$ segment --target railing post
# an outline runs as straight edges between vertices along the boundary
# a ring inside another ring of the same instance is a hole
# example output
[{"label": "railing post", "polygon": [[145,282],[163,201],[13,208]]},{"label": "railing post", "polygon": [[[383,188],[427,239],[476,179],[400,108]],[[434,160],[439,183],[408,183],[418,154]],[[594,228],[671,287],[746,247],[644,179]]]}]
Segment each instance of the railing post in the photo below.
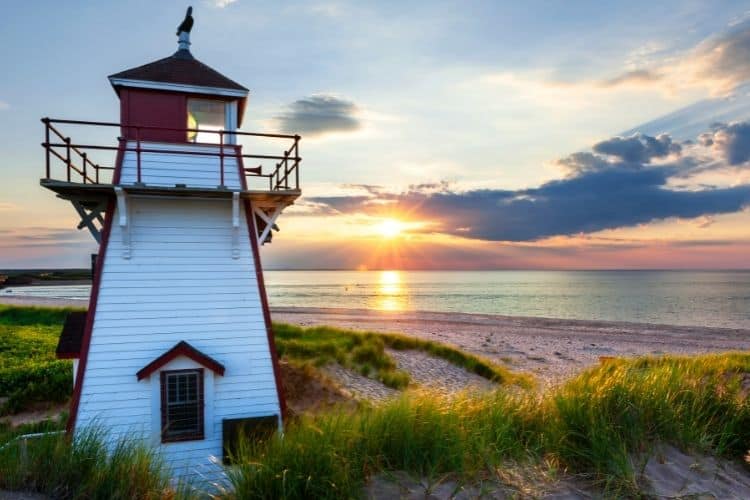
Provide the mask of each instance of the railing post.
[{"label": "railing post", "polygon": [[95,170],[95,178],[96,184],[99,184],[99,179],[100,181],[99,174],[99,170],[100,166],[97,164],[94,166]]},{"label": "railing post", "polygon": [[295,161],[294,165],[295,175],[295,189],[299,190],[299,142],[300,136],[295,134]]},{"label": "railing post", "polygon": [[225,187],[224,178],[224,132],[219,130],[220,142],[220,186],[221,188]]},{"label": "railing post", "polygon": [[87,153],[83,152],[81,154],[83,161],[82,163],[83,165],[82,169],[83,173],[83,184],[87,184]]},{"label": "railing post", "polygon": [[70,151],[71,139],[68,137],[65,138],[66,148],[66,161],[67,177],[67,181],[70,182],[71,180],[71,158]]},{"label": "railing post", "polygon": [[136,138],[137,146],[136,144],[137,162],[137,183],[141,185],[141,152],[140,131],[140,127],[136,127]]},{"label": "railing post", "polygon": [[50,164],[50,148],[49,143],[50,139],[49,134],[50,131],[49,118],[43,118],[42,120],[45,125],[45,139],[46,161],[46,179],[50,179],[51,175]]},{"label": "railing post", "polygon": [[285,151],[284,154],[285,157],[284,162],[284,187],[287,191],[289,188],[288,183],[289,173],[288,162],[290,152],[291,154],[291,149],[290,151]]}]

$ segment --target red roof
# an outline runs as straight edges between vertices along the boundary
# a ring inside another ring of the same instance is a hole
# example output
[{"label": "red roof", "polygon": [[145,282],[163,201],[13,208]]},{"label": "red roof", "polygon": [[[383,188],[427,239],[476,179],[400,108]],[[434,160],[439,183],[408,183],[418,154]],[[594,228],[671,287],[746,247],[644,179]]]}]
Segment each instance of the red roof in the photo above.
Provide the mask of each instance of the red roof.
[{"label": "red roof", "polygon": [[220,375],[224,375],[225,367],[220,363],[214,359],[198,350],[185,341],[181,341],[169,350],[138,371],[136,375],[139,381],[146,378],[166,364],[179,356],[185,356]]},{"label": "red roof", "polygon": [[117,73],[109,76],[110,79],[126,79],[165,83],[190,85],[243,91],[247,93],[248,89],[225,76],[194,58],[189,51],[183,49],[168,57],[140,66]]}]

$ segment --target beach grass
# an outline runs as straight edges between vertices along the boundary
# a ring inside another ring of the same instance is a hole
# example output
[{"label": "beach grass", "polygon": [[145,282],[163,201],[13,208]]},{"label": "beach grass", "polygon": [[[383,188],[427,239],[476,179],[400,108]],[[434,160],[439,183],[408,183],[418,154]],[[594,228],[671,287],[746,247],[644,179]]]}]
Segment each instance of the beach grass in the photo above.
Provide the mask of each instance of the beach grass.
[{"label": "beach grass", "polygon": [[[545,470],[551,476],[561,473],[572,476],[608,497],[637,496],[642,492],[638,479],[639,461],[659,444],[673,444],[687,451],[703,452],[740,461],[746,454],[750,436],[750,405],[747,398],[750,363],[749,354],[734,353],[718,355],[610,360],[545,393],[501,389],[482,395],[465,393],[452,396],[430,392],[411,392],[381,405],[351,408],[304,416],[288,423],[283,434],[262,442],[244,442],[235,465],[227,471],[232,486],[216,498],[360,498],[368,479],[383,473],[403,471],[417,478],[450,478],[460,484],[503,480],[508,470]],[[58,498],[123,498],[190,497],[201,493],[169,484],[158,456],[138,443],[121,443],[113,454],[104,453],[102,435],[95,432],[73,442],[60,435],[29,441],[24,452],[13,446],[0,450],[0,488],[42,492]],[[16,429],[11,432],[60,429],[60,422]]]},{"label": "beach grass", "polygon": [[0,306],[0,397],[6,401],[0,405],[0,415],[17,412],[41,405],[66,402],[72,391],[72,361],[56,360],[55,350],[62,325],[66,316],[72,309],[4,306]]},{"label": "beach grass", "polygon": [[[502,480],[504,471],[517,467],[560,471],[581,478],[610,496],[639,496],[639,460],[660,444],[672,444],[688,451],[702,452],[739,461],[747,455],[750,438],[750,354],[740,352],[685,357],[669,356],[606,360],[561,385],[538,392],[508,386],[519,376],[451,347],[394,334],[366,333],[327,327],[303,328],[278,324],[274,326],[281,356],[307,363],[323,364],[335,361],[359,370],[367,365],[377,377],[398,372],[386,349],[418,350],[448,359],[471,371],[502,382],[494,393],[450,395],[412,390],[389,402],[302,416],[287,423],[284,434],[262,442],[246,442],[240,448],[235,467],[228,471],[233,488],[221,494],[228,498],[341,498],[362,496],[362,488],[373,476],[391,471],[403,471],[420,478],[450,477],[460,483]],[[56,435],[30,441],[24,449],[14,445],[0,450],[0,488],[39,491],[56,498],[146,498],[191,496],[189,492],[170,486],[157,455],[137,443],[123,443],[112,456],[104,452],[101,434],[95,432],[78,441]],[[54,361],[53,350],[65,312],[43,308],[4,308],[0,308],[1,376],[8,359],[23,371],[23,359],[41,363]],[[0,427],[0,445],[19,433],[61,429],[61,421],[17,428]],[[71,379],[68,365],[65,378]]]},{"label": "beach grass", "polygon": [[[126,499],[188,498],[192,496],[188,489],[171,484],[168,471],[157,452],[140,442],[124,439],[107,448],[104,432],[94,429],[89,429],[76,435],[76,439],[70,439],[64,434],[51,434],[13,442],[0,450],[0,490],[39,492],[55,499]],[[34,425],[35,432],[54,430],[57,425],[52,423]]]},{"label": "beach grass", "polygon": [[451,397],[432,393],[410,394],[381,406],[364,408],[353,414],[346,412],[310,416],[288,426],[284,435],[263,443],[249,443],[243,450],[242,464],[231,476],[239,498],[334,498],[359,496],[368,477],[383,471],[405,471],[418,477],[434,477],[447,474],[466,482],[495,477],[509,463],[551,467],[579,475],[613,496],[638,494],[637,459],[659,443],[669,443],[688,449],[740,460],[745,456],[750,440],[750,405],[747,399],[747,381],[750,376],[750,354],[736,354],[615,360],[591,369],[563,385],[544,394],[498,391],[485,397],[467,394]]},{"label": "beach grass", "polygon": [[351,330],[326,326],[319,326],[306,328],[287,324],[275,323],[273,327],[279,356],[298,362],[311,362],[318,366],[334,362],[381,381],[384,385],[398,389],[406,387],[410,381],[408,373],[397,369],[395,362],[385,348],[402,351],[409,350],[421,351],[446,360],[473,373],[500,384],[516,384],[526,388],[534,385],[531,375],[515,373],[488,360],[453,347],[435,342],[412,338],[398,333],[381,333]]}]

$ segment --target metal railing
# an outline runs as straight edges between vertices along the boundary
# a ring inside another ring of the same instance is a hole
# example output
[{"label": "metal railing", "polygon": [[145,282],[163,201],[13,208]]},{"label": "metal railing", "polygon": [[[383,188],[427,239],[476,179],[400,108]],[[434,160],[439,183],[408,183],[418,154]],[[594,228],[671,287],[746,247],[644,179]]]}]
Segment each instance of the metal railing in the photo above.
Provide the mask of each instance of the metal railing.
[{"label": "metal railing", "polygon": [[[128,152],[134,152],[136,157],[136,183],[142,183],[142,153],[210,156],[219,158],[218,180],[220,188],[225,185],[225,157],[234,157],[241,166],[244,159],[267,161],[273,161],[273,169],[269,174],[263,174],[263,164],[253,167],[242,167],[245,177],[268,178],[268,191],[299,189],[299,165],[301,161],[299,154],[300,135],[273,134],[233,131],[130,125],[116,123],[42,118],[45,128],[45,140],[42,144],[46,151],[45,179],[52,179],[52,157],[56,158],[62,162],[65,168],[64,178],[66,182],[77,182],[85,184],[113,184],[112,176],[106,182],[101,171],[113,173],[116,166],[106,166],[92,160],[91,151],[115,151],[121,156]],[[111,146],[74,143],[55,126],[63,124],[79,126],[112,127],[119,128],[126,137],[117,137],[118,146]],[[279,155],[242,154],[242,146],[232,143],[238,137],[251,137],[268,139],[291,140],[292,144]],[[188,133],[218,134],[219,143],[196,143],[187,141]],[[168,141],[151,139],[155,132],[182,134],[184,141]],[[185,149],[175,148],[161,149],[149,145],[154,143],[164,143],[172,145],[185,145]],[[188,149],[187,146],[201,146],[216,147],[217,151],[197,151]],[[227,152],[226,148],[231,148],[234,152]],[[134,143],[135,147],[128,145]]]}]

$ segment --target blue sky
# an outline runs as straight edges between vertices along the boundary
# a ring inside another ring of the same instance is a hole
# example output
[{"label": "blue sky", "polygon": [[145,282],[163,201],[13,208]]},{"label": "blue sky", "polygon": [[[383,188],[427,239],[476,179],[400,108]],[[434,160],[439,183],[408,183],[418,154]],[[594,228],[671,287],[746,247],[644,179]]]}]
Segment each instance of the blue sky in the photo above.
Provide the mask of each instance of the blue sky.
[{"label": "blue sky", "polygon": [[[714,123],[750,120],[746,45],[750,8],[747,2],[303,2],[223,1],[194,2],[193,55],[252,90],[243,129],[267,131],[296,126],[307,127],[303,139],[303,183],[307,200],[366,196],[407,210],[416,184],[441,184],[453,195],[481,190],[527,192],[570,175],[561,159],[618,135],[669,133],[676,141],[695,140]],[[119,116],[117,99],[105,76],[171,54],[175,49],[175,30],[187,4],[173,1],[85,2],[35,2],[7,4],[0,22],[0,54],[6,70],[0,81],[0,239],[0,267],[85,266],[91,237],[76,231],[73,210],[37,186],[43,165],[41,116],[113,121]],[[271,267],[368,267],[413,266],[425,252],[435,255],[434,266],[452,266],[469,256],[488,267],[573,267],[589,261],[603,267],[663,267],[670,245],[680,243],[687,267],[705,267],[723,251],[737,260],[750,236],[740,194],[737,210],[654,210],[643,219],[623,217],[623,226],[573,224],[569,234],[530,231],[534,240],[519,242],[499,231],[446,230],[446,223],[464,227],[443,212],[387,213],[358,208],[349,203],[302,202],[282,218],[283,231],[263,256]],[[385,216],[404,222],[399,261],[369,258],[362,251],[378,233],[366,230]],[[724,188],[746,184],[746,164],[713,170],[710,186]],[[681,182],[690,190],[708,182],[693,171],[665,178],[665,186]],[[715,145],[696,152],[689,146],[682,148],[680,162],[720,152]],[[485,202],[474,207],[480,217],[467,213],[466,220],[495,218]],[[331,262],[329,247],[347,248],[347,257]],[[708,241],[725,243],[721,251],[687,244]],[[318,125],[301,120],[310,110]]]}]

